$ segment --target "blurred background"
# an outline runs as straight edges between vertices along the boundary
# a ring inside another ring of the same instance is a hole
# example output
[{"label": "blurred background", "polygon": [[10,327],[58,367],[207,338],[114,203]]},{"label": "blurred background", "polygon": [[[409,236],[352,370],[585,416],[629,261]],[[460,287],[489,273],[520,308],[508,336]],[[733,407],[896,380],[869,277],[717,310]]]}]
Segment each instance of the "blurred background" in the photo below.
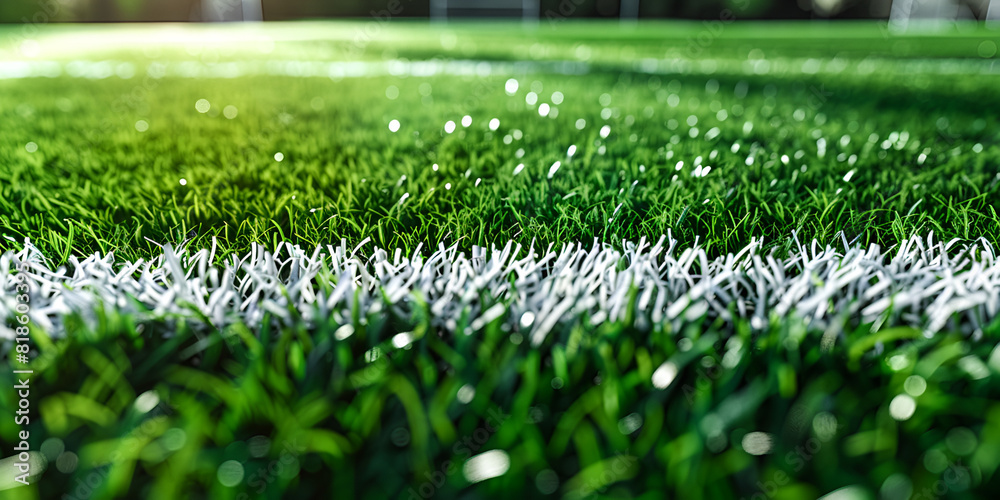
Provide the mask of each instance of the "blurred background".
[{"label": "blurred background", "polygon": [[567,18],[609,18],[636,19],[641,18],[714,19],[727,7],[739,11],[741,19],[898,19],[975,20],[1000,19],[1000,0],[648,0],[187,0],[165,1],[143,0],[3,0],[0,4],[0,23],[51,22],[166,22],[270,21],[343,17],[364,18],[391,11],[393,17],[429,18],[433,19],[515,17],[531,20],[543,20],[548,16]]}]

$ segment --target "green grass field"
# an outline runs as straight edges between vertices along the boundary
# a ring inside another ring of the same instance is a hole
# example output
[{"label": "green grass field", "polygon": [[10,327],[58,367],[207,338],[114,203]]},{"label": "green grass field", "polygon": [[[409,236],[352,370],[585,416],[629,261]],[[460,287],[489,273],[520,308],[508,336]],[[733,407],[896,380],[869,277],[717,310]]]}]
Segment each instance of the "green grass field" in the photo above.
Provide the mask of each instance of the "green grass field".
[{"label": "green grass field", "polygon": [[[17,252],[37,255],[38,269],[82,269],[86,256],[111,254],[114,265],[159,258],[165,246],[215,250],[216,263],[290,243],[307,251],[331,244],[428,255],[442,244],[463,253],[492,245],[606,244],[616,250],[669,233],[680,249],[699,246],[707,259],[723,258],[763,239],[758,253],[787,259],[800,244],[893,248],[916,237],[996,248],[1000,243],[1000,153],[997,32],[976,28],[900,36],[874,24],[642,24],[634,26],[544,21],[538,26],[461,24],[436,29],[415,23],[297,23],[255,27],[46,27],[31,45],[20,44],[17,26],[0,32],[0,230],[0,272],[12,367]],[[305,317],[292,305],[221,326],[201,312],[156,312],[138,293],[61,316],[56,328],[32,319],[32,419],[26,427],[0,419],[0,438],[10,444],[25,427],[44,469],[30,487],[2,490],[22,498],[275,498],[292,495],[373,498],[828,498],[985,498],[1000,485],[1000,325],[989,305],[1000,289],[992,250],[974,251],[970,270],[954,255],[955,272],[982,289],[983,317],[955,315],[931,333],[905,314],[871,322],[819,300],[822,325],[801,314],[718,317],[652,322],[634,311],[644,291],[636,283],[619,299],[628,312],[575,313],[536,342],[527,335],[546,318],[522,315],[517,297],[558,293],[519,290],[516,275],[502,297],[474,290],[448,318],[433,306],[431,288],[389,300],[388,284],[328,315]],[[46,273],[33,271],[32,314],[56,302]],[[296,295],[288,270],[274,270],[279,296]],[[347,279],[324,267],[316,289],[328,291]],[[83,294],[108,277],[96,275],[74,282]],[[12,414],[19,398],[4,390],[0,404]],[[478,321],[495,303],[504,314]],[[0,384],[17,383],[8,369]],[[948,281],[951,270],[928,274]],[[702,264],[690,276],[711,274]]]},{"label": "green grass field", "polygon": [[[346,78],[255,76],[236,78],[145,78],[147,70],[182,73],[186,68],[171,59],[195,59],[191,66],[216,67],[229,58],[265,57],[272,70],[292,61],[334,61],[341,52],[376,65],[383,57],[428,60],[440,36],[408,26],[384,45],[400,49],[313,40],[276,42],[269,55],[216,42],[170,51],[155,44],[124,53],[120,47],[90,57],[126,63],[137,76],[129,79],[48,78],[3,80],[3,161],[0,231],[20,242],[27,236],[59,263],[66,255],[113,251],[121,258],[149,257],[157,248],[150,241],[179,243],[190,234],[199,248],[218,236],[224,252],[244,253],[252,242],[289,241],[309,245],[370,237],[381,247],[410,249],[458,240],[463,248],[508,240],[553,242],[655,238],[669,230],[690,245],[696,236],[716,253],[738,250],[756,236],[784,246],[793,228],[804,238],[832,242],[837,232],[887,246],[913,234],[935,233],[943,239],[984,237],[996,244],[1000,220],[990,203],[998,191],[995,117],[982,111],[1000,106],[995,91],[993,62],[977,57],[978,39],[954,41],[953,58],[943,62],[831,51],[822,59],[786,56],[781,47],[799,45],[783,39],[717,39],[719,59],[693,59],[684,73],[670,73],[672,60],[658,64],[664,75],[639,72],[647,56],[661,55],[672,26],[632,33],[624,40],[598,37],[587,51],[600,54],[586,75],[552,75],[540,61],[521,70],[499,66],[487,77],[449,75]],[[455,59],[508,58],[497,49],[466,53],[466,35],[476,47],[506,36],[503,31],[482,35],[471,29],[455,31]],[[573,58],[573,45],[544,31],[535,44],[520,42],[513,52],[545,54],[544,59]],[[913,53],[940,49],[936,38],[886,42],[872,25],[867,37],[847,45],[890,48],[908,42]],[[738,62],[740,48],[785,71],[746,75]],[[348,38],[365,25],[320,26],[306,32],[318,37],[330,31]],[[533,90],[557,115],[543,118],[524,98]],[[713,169],[705,178],[690,178],[698,158]],[[685,54],[688,33],[669,39]],[[515,96],[504,93],[508,77],[519,81]],[[551,178],[545,176],[556,160],[567,165]],[[202,98],[209,102],[209,113],[199,113],[194,106]],[[227,105],[236,107],[234,120],[222,115]],[[451,135],[443,131],[448,120],[458,125]],[[399,132],[389,132],[390,120],[399,120]],[[493,117],[500,120],[496,132],[487,127]],[[551,101],[555,91],[564,96],[560,105]]]}]

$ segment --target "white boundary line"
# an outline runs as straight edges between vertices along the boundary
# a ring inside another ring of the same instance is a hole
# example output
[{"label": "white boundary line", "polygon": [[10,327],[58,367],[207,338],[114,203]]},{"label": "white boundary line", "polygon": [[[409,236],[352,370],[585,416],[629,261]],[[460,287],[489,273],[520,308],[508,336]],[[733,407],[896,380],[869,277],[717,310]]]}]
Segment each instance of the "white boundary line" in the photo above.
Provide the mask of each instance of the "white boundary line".
[{"label": "white boundary line", "polygon": [[[924,238],[913,237],[891,250],[844,245],[839,249],[813,242],[807,246],[798,243],[786,259],[762,251],[759,239],[737,253],[711,259],[701,247],[681,248],[669,234],[656,242],[624,242],[617,248],[605,243],[523,248],[511,243],[490,248],[474,247],[471,256],[443,244],[426,257],[419,247],[412,254],[375,248],[363,253],[367,240],[352,248],[343,242],[310,251],[284,242],[273,253],[255,245],[249,254],[216,263],[214,247],[193,252],[165,246],[163,254],[151,261],[117,262],[112,255],[71,257],[69,265],[51,270],[38,250],[28,242],[23,251],[0,256],[0,318],[14,314],[14,269],[23,261],[31,283],[31,320],[55,337],[65,336],[64,315],[73,312],[94,323],[98,307],[136,315],[140,321],[186,316],[189,324],[220,328],[239,322],[258,327],[268,312],[278,325],[299,316],[309,324],[330,316],[340,324],[348,323],[356,306],[363,317],[388,312],[408,318],[420,298],[428,305],[434,325],[449,332],[471,334],[496,319],[538,344],[559,327],[587,315],[591,324],[622,320],[632,306],[637,327],[650,328],[670,321],[676,328],[689,321],[748,319],[756,330],[778,317],[797,316],[819,329],[849,319],[881,326],[906,325],[920,328],[929,336],[948,327],[979,338],[982,328],[1000,313],[1000,264],[991,245],[983,239],[968,245],[935,241],[932,234]],[[0,338],[11,340],[14,332],[0,323]],[[458,332],[462,314],[467,314],[469,326]],[[638,291],[633,304],[629,290]]]}]

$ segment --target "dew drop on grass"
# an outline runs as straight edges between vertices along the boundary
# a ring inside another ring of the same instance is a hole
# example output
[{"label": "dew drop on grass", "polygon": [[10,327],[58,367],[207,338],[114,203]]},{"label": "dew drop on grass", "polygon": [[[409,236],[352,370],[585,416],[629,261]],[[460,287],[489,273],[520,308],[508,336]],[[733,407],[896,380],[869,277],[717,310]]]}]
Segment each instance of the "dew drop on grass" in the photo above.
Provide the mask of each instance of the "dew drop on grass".
[{"label": "dew drop on grass", "polygon": [[437,171],[439,170],[439,165],[435,163],[435,164],[432,165],[432,170],[436,172]]},{"label": "dew drop on grass", "polygon": [[185,178],[181,178],[179,181],[179,184],[183,186],[184,186],[187,184],[187,180]]},{"label": "dew drop on grass", "polygon": [[678,368],[676,364],[668,361],[659,366],[652,375],[652,382],[655,388],[660,389],[665,389],[672,383],[678,372]]},{"label": "dew drop on grass", "polygon": [[450,183],[446,183],[445,185],[445,189],[448,190],[450,190],[452,186],[452,184]]},{"label": "dew drop on grass", "polygon": [[903,421],[909,419],[914,414],[916,407],[916,401],[909,394],[899,394],[890,402],[889,409],[890,414],[896,421]]},{"label": "dew drop on grass", "polygon": [[500,120],[496,118],[494,118],[490,120],[489,125],[489,129],[492,131],[497,131],[500,125]]},{"label": "dew drop on grass", "polygon": [[603,138],[607,138],[610,134],[611,130],[610,126],[606,125],[604,125],[600,130],[600,137]]},{"label": "dew drop on grass", "polygon": [[586,124],[586,120],[581,118],[576,121],[575,125],[578,130],[582,130],[585,128]]},{"label": "dew drop on grass", "polygon": [[211,106],[210,102],[205,99],[199,99],[195,104],[195,109],[200,113],[206,113],[210,110]]},{"label": "dew drop on grass", "polygon": [[142,414],[147,413],[157,406],[160,400],[157,393],[151,390],[143,393],[136,398],[134,402],[134,406],[137,411]]},{"label": "dew drop on grass", "polygon": [[525,167],[523,163],[517,165],[514,170],[513,173],[514,176],[518,175]]},{"label": "dew drop on grass", "polygon": [[620,433],[624,435],[628,435],[636,431],[642,426],[643,420],[642,416],[637,413],[632,413],[618,421],[618,428]]},{"label": "dew drop on grass", "polygon": [[520,326],[523,328],[530,328],[533,324],[535,320],[535,315],[533,311],[528,311],[523,313],[520,319]]},{"label": "dew drop on grass", "polygon": [[509,95],[513,95],[517,92],[519,85],[518,81],[516,79],[512,78],[506,81],[505,86],[505,92]]},{"label": "dew drop on grass", "polygon": [[748,432],[743,438],[741,443],[743,450],[750,454],[758,456],[770,453],[773,447],[773,438],[770,434],[762,432]]},{"label": "dew drop on grass", "polygon": [[567,156],[568,156],[572,157],[576,152],[577,149],[575,145],[571,145],[568,149],[567,152]]},{"label": "dew drop on grass", "polygon": [[948,468],[949,462],[948,458],[940,449],[932,449],[924,454],[924,466],[930,473],[939,474]]},{"label": "dew drop on grass", "polygon": [[550,469],[544,469],[535,476],[535,484],[538,491],[545,495],[550,495],[558,490],[560,484],[558,476],[556,472]]},{"label": "dew drop on grass", "polygon": [[551,95],[551,102],[556,105],[558,105],[562,103],[564,99],[564,95],[561,92],[557,91]]},{"label": "dew drop on grass", "polygon": [[836,416],[831,413],[825,411],[821,411],[813,417],[812,426],[813,430],[817,437],[824,442],[836,437],[838,425]]},{"label": "dew drop on grass", "polygon": [[552,179],[555,174],[561,166],[561,162],[557,161],[550,167],[547,176],[548,179]]},{"label": "dew drop on grass", "polygon": [[410,332],[404,332],[393,336],[392,341],[393,345],[397,348],[403,348],[409,345],[413,340],[412,336]]},{"label": "dew drop on grass", "polygon": [[530,93],[526,94],[525,100],[528,105],[535,105],[537,102],[537,96],[538,95],[533,92],[528,92]]},{"label": "dew drop on grass", "polygon": [[466,128],[470,126],[472,123],[472,117],[469,115],[464,115],[461,121],[462,126]]},{"label": "dew drop on grass", "polygon": [[388,127],[390,131],[394,133],[398,131],[400,128],[400,123],[398,120],[394,119],[389,122]]},{"label": "dew drop on grass", "polygon": [[135,129],[139,132],[143,132],[147,131],[149,127],[148,123],[144,120],[138,120],[135,124]]},{"label": "dew drop on grass", "polygon": [[958,427],[949,431],[945,439],[946,446],[954,453],[958,455],[969,455],[977,448],[978,441],[974,432],[967,428],[963,427]]},{"label": "dew drop on grass", "polygon": [[223,110],[224,117],[231,120],[236,118],[238,114],[238,110],[235,106],[231,105],[227,105]]},{"label": "dew drop on grass", "polygon": [[456,125],[454,121],[449,121],[445,123],[444,129],[446,133],[450,134],[454,132],[456,128]]},{"label": "dew drop on grass", "polygon": [[539,115],[543,117],[548,115],[550,110],[550,106],[546,103],[543,103],[539,106],[538,111]]},{"label": "dew drop on grass", "polygon": [[926,379],[918,375],[913,375],[904,380],[904,389],[907,394],[914,397],[918,397],[924,393],[927,387]]},{"label": "dew drop on grass", "polygon": [[470,483],[476,483],[505,474],[510,469],[510,459],[508,454],[502,450],[494,449],[472,457],[463,465],[463,474],[466,480]]},{"label": "dew drop on grass", "polygon": [[343,340],[349,337],[354,334],[355,330],[354,326],[350,324],[345,324],[338,328],[334,333],[335,338],[338,340]]},{"label": "dew drop on grass", "polygon": [[458,401],[464,404],[467,404],[473,400],[476,392],[474,387],[469,384],[464,384],[457,392],[456,397]]},{"label": "dew drop on grass", "polygon": [[28,142],[25,146],[25,150],[29,153],[33,153],[37,151],[38,147],[36,143],[32,142]]},{"label": "dew drop on grass", "polygon": [[224,486],[232,488],[240,484],[243,480],[245,471],[243,466],[238,460],[229,460],[224,462],[218,467],[217,474],[218,481]]},{"label": "dew drop on grass", "polygon": [[282,162],[284,158],[284,156],[282,152],[276,152],[274,155],[274,160],[278,162]]},{"label": "dew drop on grass", "polygon": [[683,352],[690,350],[693,346],[693,342],[690,338],[684,337],[677,341],[677,345],[679,350]]}]

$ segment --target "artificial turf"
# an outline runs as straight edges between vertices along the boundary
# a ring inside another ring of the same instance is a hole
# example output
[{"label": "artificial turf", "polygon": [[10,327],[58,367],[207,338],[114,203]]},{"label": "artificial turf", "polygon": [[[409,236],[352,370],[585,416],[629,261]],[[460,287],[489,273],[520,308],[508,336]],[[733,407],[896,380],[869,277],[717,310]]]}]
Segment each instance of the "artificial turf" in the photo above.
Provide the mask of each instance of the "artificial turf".
[{"label": "artificial turf", "polygon": [[[917,234],[997,246],[1000,235],[995,77],[995,32],[975,30],[898,37],[873,24],[840,26],[653,24],[631,27],[544,21],[539,27],[462,25],[431,29],[415,24],[317,23],[203,30],[52,28],[41,35],[34,59],[10,51],[0,86],[0,222],[5,299],[13,300],[14,255],[28,237],[52,269],[99,251],[118,263],[161,256],[165,244],[218,249],[218,261],[288,242],[303,247],[364,242],[408,255],[454,244],[457,251],[504,243],[627,245],[670,232],[682,249],[700,243],[708,257],[725,256],[761,238],[778,258],[795,250],[795,241],[894,246]],[[773,317],[763,326],[745,318],[648,323],[629,313],[608,322],[582,312],[538,342],[528,342],[524,315],[510,314],[477,324],[461,310],[448,329],[419,293],[407,295],[405,315],[390,307],[361,308],[359,291],[350,312],[307,321],[289,309],[212,330],[208,318],[114,306],[65,316],[57,333],[33,324],[33,443],[48,465],[31,487],[0,492],[41,497],[239,498],[330,495],[371,498],[639,497],[728,498],[979,498],[997,487],[1000,354],[997,322],[927,334],[916,327],[851,321],[818,325],[799,316]],[[9,443],[20,428],[4,418],[0,434]],[[19,402],[10,391],[0,393],[4,409]]]},{"label": "artificial turf", "polygon": [[[733,41],[719,37],[718,59],[647,59],[626,54],[653,54],[665,43],[651,31],[620,46],[608,41],[580,53],[596,59],[558,65],[532,59],[519,65],[488,58],[483,64],[399,63],[397,58],[428,53],[382,53],[369,44],[353,64],[380,77],[327,77],[351,72],[334,57],[354,45],[321,39],[278,41],[268,54],[223,44],[191,43],[192,47],[116,49],[89,55],[102,67],[67,67],[59,77],[1,80],[0,232],[16,241],[0,241],[0,248],[18,249],[26,237],[57,262],[98,251],[133,260],[158,254],[158,245],[193,238],[193,245],[206,248],[218,236],[223,254],[246,252],[254,241],[273,247],[281,240],[308,246],[369,238],[382,248],[430,248],[458,241],[463,249],[506,241],[551,243],[655,239],[669,230],[684,244],[699,241],[717,254],[738,251],[756,236],[788,250],[792,229],[803,239],[835,244],[837,233],[886,246],[932,230],[941,238],[998,240],[1000,220],[993,206],[1000,190],[995,109],[999,109],[993,61],[976,56],[977,41],[956,46],[950,59],[936,60],[858,56],[835,47],[806,60],[786,41],[792,56],[784,56],[775,40],[740,39],[751,63],[727,64]],[[323,75],[311,77],[262,75],[227,78],[170,76],[208,72],[232,75],[247,68],[225,66],[228,57],[265,72]],[[403,31],[417,48],[444,38],[435,31]],[[574,45],[541,37],[542,54],[560,55]],[[940,51],[938,37],[907,39],[908,44]],[[452,35],[458,48],[467,46],[468,29]],[[599,58],[610,46],[618,47],[619,58]],[[499,54],[454,53],[468,60]],[[504,91],[510,77],[519,83],[512,96]],[[69,77],[74,73],[92,76],[110,72],[111,78]],[[712,167],[707,176],[695,176],[698,166]],[[205,114],[195,108],[201,98],[210,106]],[[351,32],[351,26],[334,26],[331,33]],[[525,102],[530,91],[538,95],[535,105]],[[553,110],[544,118],[538,112],[543,104]],[[505,36],[521,41],[518,29]]]}]

